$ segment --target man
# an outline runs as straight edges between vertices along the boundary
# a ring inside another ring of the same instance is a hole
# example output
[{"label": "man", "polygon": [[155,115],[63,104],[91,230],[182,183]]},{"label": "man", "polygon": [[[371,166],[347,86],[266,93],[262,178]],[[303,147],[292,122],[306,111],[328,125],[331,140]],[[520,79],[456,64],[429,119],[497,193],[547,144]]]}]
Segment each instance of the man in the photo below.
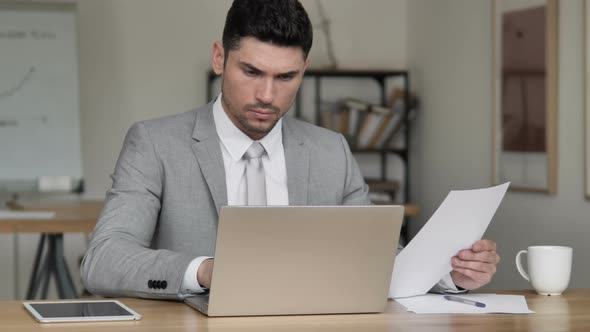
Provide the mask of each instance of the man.
[{"label": "man", "polygon": [[[343,136],[298,120],[283,116],[292,105],[309,62],[308,54],[312,43],[312,27],[305,11],[297,0],[235,0],[228,13],[223,34],[223,44],[217,42],[213,45],[212,62],[214,71],[222,77],[222,92],[215,101],[197,110],[173,116],[136,123],[129,130],[113,175],[113,182],[81,268],[84,285],[93,293],[110,296],[133,296],[150,298],[179,299],[201,292],[210,286],[219,208],[225,205],[369,205],[368,188]],[[486,284],[495,272],[498,260],[494,242],[483,240],[453,258],[454,272],[437,286],[437,290],[473,289]]]}]

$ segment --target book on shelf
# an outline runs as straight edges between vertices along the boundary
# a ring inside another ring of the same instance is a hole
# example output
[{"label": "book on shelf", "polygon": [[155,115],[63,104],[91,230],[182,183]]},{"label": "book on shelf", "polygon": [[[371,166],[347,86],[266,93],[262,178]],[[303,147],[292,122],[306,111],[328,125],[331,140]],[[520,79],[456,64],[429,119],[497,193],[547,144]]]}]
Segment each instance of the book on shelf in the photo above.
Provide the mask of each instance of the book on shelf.
[{"label": "book on shelf", "polygon": [[345,110],[340,110],[340,116],[339,127],[337,131],[344,134],[348,133],[349,129],[350,116],[350,112],[348,112]]},{"label": "book on shelf", "polygon": [[[362,149],[379,149],[392,147],[391,141],[398,139],[403,131],[405,112],[404,102],[405,90],[397,88],[393,90],[387,105],[379,105],[353,98],[346,98],[337,103],[333,103],[323,102],[321,118],[321,125],[336,132],[343,134],[353,148]],[[411,95],[411,108],[415,107],[416,103],[416,98]]]},{"label": "book on shelf", "polygon": [[352,143],[357,141],[360,126],[363,122],[369,110],[369,104],[359,100],[351,98],[347,98],[342,101],[342,107],[343,111],[349,113],[348,127],[346,132],[340,131],[347,139],[351,145],[357,145]]},{"label": "book on shelf", "polygon": [[382,144],[383,147],[396,148],[403,148],[405,145],[405,124],[403,120],[406,111],[408,111],[407,118],[409,123],[415,118],[418,106],[418,98],[412,93],[409,94],[409,107],[406,109],[404,106],[404,98],[405,90],[401,89],[395,89],[392,93],[390,100],[390,104],[394,105],[395,108],[399,108],[400,112],[400,118],[398,122],[391,132],[389,132]]},{"label": "book on shelf", "polygon": [[393,105],[391,114],[381,122],[380,126],[373,136],[369,145],[369,148],[378,149],[387,147],[386,142],[389,142],[401,128],[403,123],[404,108],[403,101],[398,101]]},{"label": "book on shelf", "polygon": [[321,106],[320,113],[321,111],[320,120],[320,125],[325,128],[335,131],[339,132],[341,127],[340,123],[343,116],[343,111],[339,104],[334,102],[322,101]]},{"label": "book on shelf", "polygon": [[387,122],[382,123],[382,131],[376,134],[372,141],[372,148],[384,148],[388,146],[387,143],[392,141],[396,136],[400,132],[403,125],[404,116],[405,112],[403,99],[398,99],[393,102],[392,110],[393,108],[393,113]]},{"label": "book on shelf", "polygon": [[393,110],[389,108],[377,105],[370,105],[369,110],[366,116],[363,121],[362,125],[358,133],[358,136],[356,142],[356,147],[361,148],[374,148],[371,145],[374,137],[379,134],[380,129],[382,129],[383,124],[388,122],[393,115]]}]

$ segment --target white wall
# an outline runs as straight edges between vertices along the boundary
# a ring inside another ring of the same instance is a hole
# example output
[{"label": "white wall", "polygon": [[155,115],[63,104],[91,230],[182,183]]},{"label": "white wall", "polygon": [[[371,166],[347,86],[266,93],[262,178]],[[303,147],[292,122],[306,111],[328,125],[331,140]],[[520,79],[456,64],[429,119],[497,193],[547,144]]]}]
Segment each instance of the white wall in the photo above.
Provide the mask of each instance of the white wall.
[{"label": "white wall", "polygon": [[[79,8],[82,158],[84,176],[86,180],[86,198],[102,199],[111,184],[110,178],[127,129],[135,121],[186,111],[206,103],[206,74],[210,67],[210,55],[213,42],[221,38],[224,20],[231,0],[78,0]],[[406,66],[406,0],[322,0],[332,24],[334,47],[340,66],[351,68],[401,68]],[[24,295],[36,246],[37,235],[19,235],[19,295]],[[75,280],[79,280],[77,257],[85,252],[85,242],[83,234],[67,234],[65,240],[67,258]],[[328,65],[324,36],[317,32],[311,54],[313,67]],[[11,299],[14,285],[13,268],[0,270],[0,299]],[[1,250],[0,264],[12,268],[12,235],[0,235]],[[320,21],[315,0],[302,0],[314,25]]]},{"label": "white wall", "polygon": [[80,0],[81,97],[82,113],[82,143],[84,175],[87,181],[87,197],[102,199],[111,182],[109,178],[123,141],[127,128],[135,121],[187,111],[205,102],[205,75],[209,68],[211,47],[215,39],[221,35],[224,17],[229,1],[204,1],[182,0],[167,1],[149,0],[114,0],[102,1]]},{"label": "white wall", "polygon": [[[412,157],[413,164],[412,187],[413,196],[419,202],[422,212],[412,225],[413,233],[418,230],[444,198],[449,190],[475,188],[491,185],[492,159],[491,53],[491,0],[413,0],[408,2],[408,65],[412,69],[414,85],[422,99],[422,106],[413,136]],[[502,261],[496,277],[488,288],[495,289],[516,289],[529,288],[526,282],[519,277],[514,265],[514,257],[518,250],[534,244],[568,245],[574,247],[574,261],[571,287],[590,287],[590,268],[586,263],[590,243],[586,240],[590,230],[590,201],[584,200],[583,92],[583,8],[581,0],[560,1],[559,46],[559,58],[558,193],[554,195],[508,192],[485,237],[497,240]]]}]

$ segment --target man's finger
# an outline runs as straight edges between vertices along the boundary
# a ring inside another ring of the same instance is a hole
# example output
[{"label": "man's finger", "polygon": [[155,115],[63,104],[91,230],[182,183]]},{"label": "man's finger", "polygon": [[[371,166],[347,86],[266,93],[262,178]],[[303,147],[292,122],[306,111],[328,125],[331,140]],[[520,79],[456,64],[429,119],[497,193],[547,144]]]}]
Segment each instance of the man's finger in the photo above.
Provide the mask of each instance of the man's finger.
[{"label": "man's finger", "polygon": [[491,274],[486,273],[458,267],[453,270],[457,272],[458,272],[468,277],[478,284],[479,286],[484,285],[490,282],[491,280]]},{"label": "man's finger", "polygon": [[456,257],[462,260],[467,261],[476,261],[497,264],[499,261],[499,257],[495,251],[475,252],[471,250],[462,250]]},{"label": "man's finger", "polygon": [[454,258],[452,262],[453,268],[460,268],[467,269],[479,272],[495,274],[496,270],[496,264],[487,263],[476,261],[467,261],[461,260]]},{"label": "man's finger", "polygon": [[490,240],[483,239],[476,242],[472,245],[472,250],[476,252],[489,251],[496,251],[496,244],[495,242]]}]

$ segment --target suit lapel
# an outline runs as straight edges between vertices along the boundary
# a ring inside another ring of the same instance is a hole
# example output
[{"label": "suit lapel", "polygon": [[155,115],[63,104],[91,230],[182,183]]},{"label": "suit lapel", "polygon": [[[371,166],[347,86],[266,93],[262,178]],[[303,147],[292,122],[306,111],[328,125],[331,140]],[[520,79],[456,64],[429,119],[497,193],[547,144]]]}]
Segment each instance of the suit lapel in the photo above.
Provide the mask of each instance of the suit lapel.
[{"label": "suit lapel", "polygon": [[289,200],[289,205],[308,205],[309,164],[310,159],[309,154],[309,150],[302,137],[297,135],[292,127],[293,123],[288,117],[283,117],[283,141],[285,156],[287,175],[287,180]]},{"label": "suit lapel", "polygon": [[193,138],[192,149],[207,184],[218,213],[221,207],[227,205],[227,191],[225,177],[225,170],[217,133],[215,127],[212,111],[212,103],[206,107],[196,111],[196,119],[193,134]]}]

